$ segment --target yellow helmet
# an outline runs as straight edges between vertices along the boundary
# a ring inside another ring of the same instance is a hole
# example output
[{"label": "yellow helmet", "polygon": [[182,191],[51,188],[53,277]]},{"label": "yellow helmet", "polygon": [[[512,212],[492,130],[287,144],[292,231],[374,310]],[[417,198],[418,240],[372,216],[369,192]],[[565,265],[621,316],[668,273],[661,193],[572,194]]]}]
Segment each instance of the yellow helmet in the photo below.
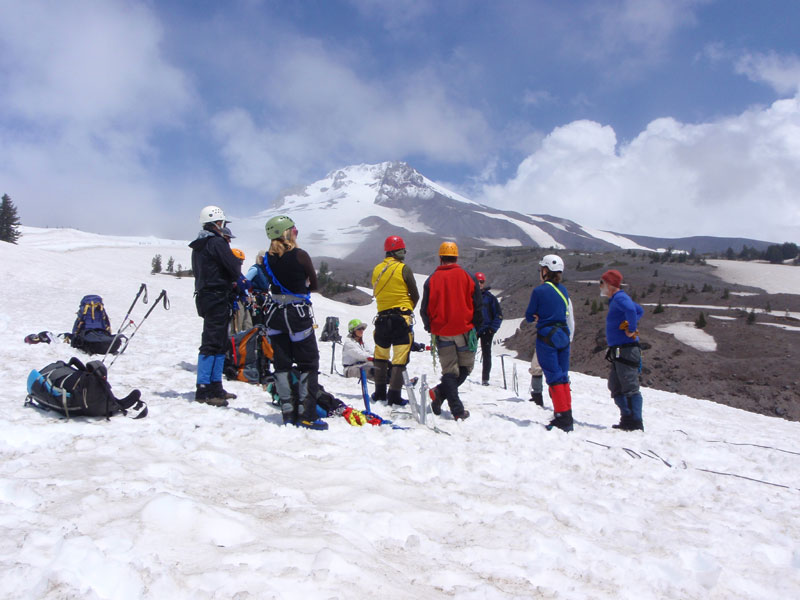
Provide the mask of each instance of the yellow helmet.
[{"label": "yellow helmet", "polygon": [[453,242],[444,242],[440,245],[439,252],[439,257],[443,256],[458,257],[458,249],[457,245]]},{"label": "yellow helmet", "polygon": [[245,259],[245,253],[241,250],[237,248],[232,248],[231,250],[235,257],[240,260],[244,261]]}]

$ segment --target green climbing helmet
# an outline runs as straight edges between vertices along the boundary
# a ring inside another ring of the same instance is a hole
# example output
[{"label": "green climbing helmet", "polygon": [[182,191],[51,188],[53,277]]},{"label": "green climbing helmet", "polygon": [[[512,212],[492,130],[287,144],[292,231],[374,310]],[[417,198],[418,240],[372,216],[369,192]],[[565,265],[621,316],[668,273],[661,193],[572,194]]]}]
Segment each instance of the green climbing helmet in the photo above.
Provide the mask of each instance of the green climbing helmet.
[{"label": "green climbing helmet", "polygon": [[267,236],[270,240],[274,240],[280,238],[286,230],[292,228],[295,224],[293,220],[287,216],[281,215],[280,216],[276,216],[268,220],[265,226]]},{"label": "green climbing helmet", "polygon": [[348,332],[351,333],[355,330],[359,328],[366,328],[366,324],[356,318],[349,321],[348,326]]}]

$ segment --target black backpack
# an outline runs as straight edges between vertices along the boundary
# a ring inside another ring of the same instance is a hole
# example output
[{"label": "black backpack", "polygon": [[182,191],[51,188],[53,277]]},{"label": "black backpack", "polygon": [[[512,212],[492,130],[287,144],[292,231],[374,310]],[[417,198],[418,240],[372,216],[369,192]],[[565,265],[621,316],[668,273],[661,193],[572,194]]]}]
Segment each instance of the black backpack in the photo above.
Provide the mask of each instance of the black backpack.
[{"label": "black backpack", "polygon": [[28,377],[26,403],[48,410],[54,410],[68,417],[75,416],[110,416],[120,411],[132,418],[141,418],[147,415],[147,405],[140,400],[140,390],[135,390],[124,399],[116,399],[107,380],[107,369],[101,361],[91,361],[85,365],[74,356],[69,362],[59,361],[50,364],[39,370],[32,370]]},{"label": "black backpack", "polygon": [[339,318],[337,317],[330,316],[326,318],[325,324],[319,338],[321,342],[326,342],[328,341],[341,343],[342,339],[338,331],[339,323]]},{"label": "black backpack", "polygon": [[123,336],[118,336],[115,341],[111,329],[110,320],[104,308],[102,298],[98,295],[87,295],[82,298],[69,340],[72,347],[91,354],[105,354],[110,351],[113,355],[117,353],[121,345],[127,338]]}]

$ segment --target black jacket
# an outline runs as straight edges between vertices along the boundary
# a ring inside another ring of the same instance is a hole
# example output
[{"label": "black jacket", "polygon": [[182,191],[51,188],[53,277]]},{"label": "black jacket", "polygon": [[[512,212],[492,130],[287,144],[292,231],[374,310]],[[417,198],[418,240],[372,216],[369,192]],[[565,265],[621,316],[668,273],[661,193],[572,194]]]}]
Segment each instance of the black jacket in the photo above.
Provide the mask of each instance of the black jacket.
[{"label": "black jacket", "polygon": [[197,239],[189,244],[192,249],[192,268],[195,279],[195,291],[230,290],[232,285],[241,276],[241,265],[239,260],[233,255],[229,243],[215,231],[208,229],[203,229],[199,234]]}]

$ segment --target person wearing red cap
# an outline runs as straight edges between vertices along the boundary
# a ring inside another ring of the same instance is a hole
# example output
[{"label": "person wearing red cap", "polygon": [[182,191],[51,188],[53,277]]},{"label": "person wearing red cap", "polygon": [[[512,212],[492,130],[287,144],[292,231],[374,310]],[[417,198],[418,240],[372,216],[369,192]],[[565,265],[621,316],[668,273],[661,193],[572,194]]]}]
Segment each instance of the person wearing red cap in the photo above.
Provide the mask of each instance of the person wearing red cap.
[{"label": "person wearing red cap", "polygon": [[477,333],[481,345],[482,377],[482,385],[488,386],[492,363],[492,357],[491,350],[493,338],[502,323],[503,317],[501,308],[497,299],[490,290],[491,288],[486,283],[486,278],[485,274],[481,272],[476,272],[475,278],[479,284],[482,296],[482,308],[483,322]]},{"label": "person wearing red cap", "polygon": [[[385,259],[373,268],[372,279],[373,295],[376,300],[378,313],[373,334],[375,344],[374,361],[374,373],[375,389],[373,401],[387,401],[389,405],[405,405],[409,402],[401,397],[401,390],[404,383],[403,373],[409,360],[409,355],[413,342],[413,312],[419,300],[419,294],[412,269],[403,262],[406,255],[406,247],[403,239],[395,234],[386,238],[384,243]],[[389,381],[389,370],[391,358],[391,377]]]},{"label": "person wearing red cap", "polygon": [[639,374],[641,370],[641,350],[639,345],[638,324],[644,312],[641,306],[636,303],[621,288],[623,278],[621,272],[611,269],[602,274],[600,281],[600,295],[610,299],[606,322],[606,339],[609,347],[605,358],[611,363],[608,381],[608,388],[615,403],[620,411],[620,422],[612,427],[625,431],[643,430],[642,409],[643,401],[639,384]]}]

